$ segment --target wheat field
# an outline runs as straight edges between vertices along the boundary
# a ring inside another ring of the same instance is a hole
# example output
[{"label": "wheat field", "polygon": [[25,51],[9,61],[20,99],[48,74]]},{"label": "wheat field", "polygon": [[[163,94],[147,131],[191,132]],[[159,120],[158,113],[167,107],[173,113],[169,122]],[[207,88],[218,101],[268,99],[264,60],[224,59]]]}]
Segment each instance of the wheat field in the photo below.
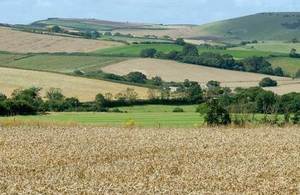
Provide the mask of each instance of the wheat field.
[{"label": "wheat field", "polygon": [[111,47],[124,45],[121,43],[109,41],[100,41],[84,39],[58,36],[44,35],[32,33],[23,32],[14,30],[7,28],[0,27],[0,51],[4,51],[24,53],[48,52],[52,53],[57,52],[88,52]]},{"label": "wheat field", "polygon": [[114,95],[120,92],[124,91],[128,88],[133,88],[138,94],[140,98],[146,98],[148,89],[146,88],[139,87],[116,83],[99,80],[85,78],[52,73],[26,70],[5,68],[0,68],[0,92],[9,95],[16,89],[20,88],[39,87],[43,88],[42,95],[44,96],[46,91],[53,87],[54,88],[60,88],[66,97],[76,97],[83,101],[92,101],[98,93],[111,93]]},{"label": "wheat field", "polygon": [[180,63],[175,61],[154,59],[133,59],[114,64],[109,65],[103,68],[102,67],[103,71],[117,74],[124,75],[130,72],[135,71],[142,72],[150,78],[156,76],[160,76],[163,80],[170,81],[175,81],[179,82],[183,81],[187,79],[200,82],[201,84],[205,84],[211,80],[215,80],[220,81],[222,85],[228,87],[232,88],[241,87],[249,87],[258,86],[258,84],[262,79],[266,77],[270,77],[275,80],[281,85],[287,86],[290,85],[294,87],[285,88],[285,87],[270,89],[282,94],[282,92],[300,91],[299,85],[295,84],[299,83],[299,80],[292,80],[291,78],[283,77],[279,77],[261,74],[245,72],[228,70],[196,65]]},{"label": "wheat field", "polygon": [[5,194],[130,194],[300,194],[300,133],[298,127],[280,128],[265,127],[244,129],[224,128],[178,129],[139,129],[105,128],[72,125],[66,126],[28,125],[18,126],[7,125],[0,127],[0,191]]}]

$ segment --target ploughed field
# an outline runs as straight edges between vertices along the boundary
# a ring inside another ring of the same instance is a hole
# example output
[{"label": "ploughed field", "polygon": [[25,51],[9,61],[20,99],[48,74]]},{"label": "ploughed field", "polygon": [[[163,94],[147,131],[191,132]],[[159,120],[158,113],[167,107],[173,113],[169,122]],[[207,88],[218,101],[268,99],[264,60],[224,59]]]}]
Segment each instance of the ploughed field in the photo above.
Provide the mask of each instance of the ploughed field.
[{"label": "ploughed field", "polygon": [[300,172],[300,133],[298,127],[282,128],[267,127],[243,129],[221,128],[179,129],[138,129],[104,128],[81,126],[67,126],[63,127],[43,125],[33,125],[15,126],[10,123],[0,127],[0,191],[7,194],[22,193],[44,193],[55,194],[59,193],[76,194],[166,194],[201,194],[205,193],[222,194],[299,194]]},{"label": "ploughed field", "polygon": [[23,53],[27,53],[48,52],[52,53],[59,52],[89,52],[94,51],[98,49],[102,49],[117,46],[121,46],[122,44],[117,42],[107,41],[100,41],[77,38],[66,37],[58,36],[44,35],[32,33],[23,32],[14,30],[7,28],[0,27],[0,51],[5,51]]}]

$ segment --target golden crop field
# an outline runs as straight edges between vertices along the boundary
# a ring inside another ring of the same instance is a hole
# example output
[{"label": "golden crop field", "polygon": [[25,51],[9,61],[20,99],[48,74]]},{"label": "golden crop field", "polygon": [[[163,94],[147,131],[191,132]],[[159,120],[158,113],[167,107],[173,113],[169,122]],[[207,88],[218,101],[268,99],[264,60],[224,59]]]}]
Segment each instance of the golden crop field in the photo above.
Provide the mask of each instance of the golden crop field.
[{"label": "golden crop field", "polygon": [[104,128],[77,126],[55,126],[49,127],[41,124],[17,126],[7,124],[0,127],[0,191],[5,194],[296,194],[300,194],[300,132],[298,127],[280,128],[265,127],[244,129],[224,128],[178,129],[138,129]]},{"label": "golden crop field", "polygon": [[104,81],[79,77],[69,76],[60,74],[44,72],[15,69],[5,68],[0,68],[0,92],[4,93],[8,95],[12,93],[14,89],[32,87],[34,86],[43,88],[43,96],[46,91],[53,87],[62,89],[63,94],[68,97],[76,97],[83,101],[89,101],[94,100],[96,94],[101,93],[109,93],[116,94],[129,88],[133,88],[138,93],[140,98],[146,98],[148,90],[145,88],[132,86]]},{"label": "golden crop field", "polygon": [[[175,61],[152,59],[134,59],[125,61],[115,64],[109,65],[103,68],[102,67],[103,71],[123,75],[133,71],[138,71],[143,73],[149,77],[160,76],[163,80],[170,81],[177,81],[179,82],[188,79],[193,81],[197,81],[204,84],[211,80],[216,80],[221,82],[223,86],[232,88],[241,87],[247,87],[258,86],[258,84],[262,79],[266,77],[270,77],[278,81],[279,85],[287,86],[291,83],[291,86],[297,86],[293,84],[300,82],[299,81],[284,77],[279,77],[261,74],[229,70],[213,68],[205,66],[194,65],[181,63]],[[298,84],[297,87],[291,87],[283,92],[292,91],[296,91],[300,92],[300,88]],[[281,90],[275,90],[280,94]]]},{"label": "golden crop field", "polygon": [[102,41],[92,40],[77,38],[65,37],[46,35],[37,34],[18,31],[12,30],[10,28],[6,28],[0,27],[0,51],[4,51],[24,53],[48,52],[52,53],[57,52],[89,52],[101,49],[122,45],[121,43],[108,41]]}]

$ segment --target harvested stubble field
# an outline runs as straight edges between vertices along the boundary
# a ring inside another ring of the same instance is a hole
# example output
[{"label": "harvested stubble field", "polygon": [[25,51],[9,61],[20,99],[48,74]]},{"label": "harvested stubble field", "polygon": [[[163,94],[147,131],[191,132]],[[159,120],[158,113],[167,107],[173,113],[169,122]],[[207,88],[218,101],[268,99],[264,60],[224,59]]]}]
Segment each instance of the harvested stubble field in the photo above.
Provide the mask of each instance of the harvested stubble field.
[{"label": "harvested stubble field", "polygon": [[100,41],[84,39],[76,38],[65,37],[45,35],[24,32],[12,30],[10,28],[6,28],[0,27],[0,50],[3,51],[15,52],[24,53],[48,52],[52,53],[57,52],[89,52],[101,49],[117,46],[121,46],[122,44],[117,42],[105,41]]},{"label": "harvested stubble field", "polygon": [[25,70],[5,68],[0,68],[0,89],[3,94],[10,95],[15,89],[22,88],[35,87],[39,87],[43,88],[43,96],[46,91],[53,87],[62,89],[63,94],[68,97],[76,97],[83,101],[92,101],[98,93],[109,93],[116,94],[129,88],[133,88],[138,93],[140,98],[147,98],[147,88],[145,88],[110,82],[98,80],[59,74],[54,73],[44,72]]},{"label": "harvested stubble field", "polygon": [[40,194],[137,194],[275,194],[299,194],[300,182],[300,133],[298,127],[293,127],[281,129],[268,127],[243,129],[222,128],[182,129],[130,129],[83,127],[49,127],[45,126],[35,127],[29,125],[21,127],[0,127],[0,191],[9,194],[17,193]]},{"label": "harvested stubble field", "polygon": [[[270,77],[278,81],[279,85],[289,86],[289,85],[293,86],[283,92],[300,91],[299,85],[295,85],[300,81],[290,79],[286,77],[279,77],[261,74],[221,69],[213,68],[205,66],[194,65],[190,64],[185,64],[174,61],[153,59],[133,59],[114,64],[109,65],[102,68],[103,71],[117,74],[122,75],[128,74],[130,72],[134,71],[138,71],[143,73],[149,77],[160,76],[163,80],[170,81],[183,81],[187,79],[200,82],[200,83],[204,84],[211,80],[216,80],[221,82],[223,86],[226,86],[231,88],[242,87],[247,87],[258,86],[258,84],[262,79],[266,77]],[[275,92],[281,93],[280,89]]]}]

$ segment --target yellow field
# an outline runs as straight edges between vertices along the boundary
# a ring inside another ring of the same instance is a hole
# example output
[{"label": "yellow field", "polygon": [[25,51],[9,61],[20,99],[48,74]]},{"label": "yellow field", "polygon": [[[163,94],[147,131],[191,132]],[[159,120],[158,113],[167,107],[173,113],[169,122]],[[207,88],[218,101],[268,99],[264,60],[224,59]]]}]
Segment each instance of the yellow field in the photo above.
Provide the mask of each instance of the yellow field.
[{"label": "yellow field", "polygon": [[[159,76],[163,78],[163,80],[170,81],[182,81],[186,79],[201,82],[199,83],[204,84],[211,80],[216,80],[221,82],[223,86],[226,86],[231,88],[240,87],[246,87],[257,86],[261,79],[265,77],[270,77],[278,81],[280,85],[286,85],[293,84],[292,87],[285,91],[296,91],[300,92],[300,85],[294,85],[295,83],[300,82],[289,78],[272,76],[268,75],[252,73],[237,71],[226,70],[197,65],[185,64],[173,61],[153,59],[134,59],[111,65],[104,67],[103,70],[107,72],[123,75],[133,71],[137,71],[141,72],[145,74],[149,77]],[[280,89],[276,91],[280,94]]]},{"label": "yellow field", "polygon": [[300,188],[300,155],[300,129],[296,127],[278,129],[269,127],[242,129],[203,128],[199,129],[128,129],[85,127],[47,127],[39,124],[39,127],[0,127],[0,191],[5,194],[162,194],[300,194]]},{"label": "yellow field", "polygon": [[84,39],[67,37],[54,36],[37,34],[24,32],[16,31],[6,28],[0,27],[0,51],[4,51],[24,53],[45,52],[89,52],[110,47],[123,45],[117,42],[104,41],[100,41]]},{"label": "yellow field", "polygon": [[76,97],[83,101],[89,101],[94,100],[96,94],[101,93],[106,93],[108,92],[114,94],[118,93],[128,88],[134,88],[138,93],[140,98],[145,98],[147,93],[147,88],[135,87],[127,85],[109,82],[91,79],[70,76],[52,73],[25,70],[5,68],[0,68],[0,91],[8,95],[12,93],[12,91],[18,88],[25,88],[34,86],[43,88],[43,93],[51,87],[58,88],[62,89],[64,95],[68,97]]}]

